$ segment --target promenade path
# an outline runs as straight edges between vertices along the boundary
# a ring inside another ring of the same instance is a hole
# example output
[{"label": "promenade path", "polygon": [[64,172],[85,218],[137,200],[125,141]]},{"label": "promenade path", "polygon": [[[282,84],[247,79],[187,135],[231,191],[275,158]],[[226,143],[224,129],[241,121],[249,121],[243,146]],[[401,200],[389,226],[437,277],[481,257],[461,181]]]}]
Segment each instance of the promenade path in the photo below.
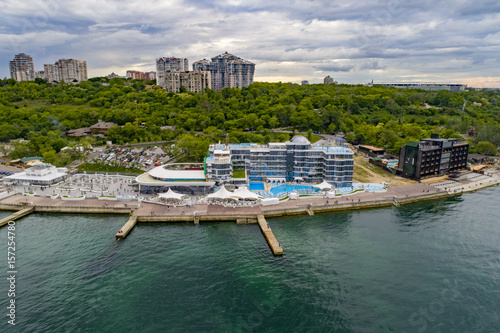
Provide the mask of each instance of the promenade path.
[{"label": "promenade path", "polygon": [[273,206],[229,207],[201,204],[190,206],[177,207],[133,201],[105,201],[94,199],[87,199],[80,201],[68,201],[42,196],[23,196],[18,194],[0,200],[0,208],[6,210],[19,210],[27,206],[34,206],[36,212],[42,211],[84,213],[111,213],[132,214],[138,218],[138,222],[153,222],[210,221],[236,221],[240,218],[246,218],[248,223],[259,215],[266,217],[340,210],[370,208],[380,206],[398,205],[403,203],[449,196],[468,191],[473,191],[500,183],[499,173],[486,176],[482,175],[459,182],[448,182],[441,184],[432,184],[416,183],[391,187],[384,192],[360,192],[333,198],[320,197],[302,198],[298,200],[289,200]]}]

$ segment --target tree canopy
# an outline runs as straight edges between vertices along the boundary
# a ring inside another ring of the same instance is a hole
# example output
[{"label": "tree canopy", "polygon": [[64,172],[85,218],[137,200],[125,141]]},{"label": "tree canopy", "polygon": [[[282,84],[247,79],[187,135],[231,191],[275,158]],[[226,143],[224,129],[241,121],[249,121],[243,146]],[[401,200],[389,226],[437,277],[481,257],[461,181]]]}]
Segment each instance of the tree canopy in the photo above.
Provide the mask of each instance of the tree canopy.
[{"label": "tree canopy", "polygon": [[[225,88],[218,92],[208,89],[203,93],[197,94],[188,92],[168,93],[157,87],[152,88],[145,85],[152,83],[140,80],[94,78],[77,84],[56,84],[38,80],[34,82],[16,82],[10,79],[0,80],[0,141],[4,142],[21,137],[31,141],[24,147],[15,147],[11,157],[22,157],[26,154],[56,156],[65,145],[82,139],[69,138],[65,136],[67,130],[94,125],[98,120],[116,122],[120,126],[109,129],[108,139],[119,144],[166,140],[179,140],[179,150],[194,160],[204,155],[200,152],[210,143],[219,141],[264,143],[289,139],[289,134],[276,132],[281,130],[325,133],[344,132],[348,140],[379,146],[393,152],[410,140],[418,140],[437,132],[443,137],[466,136],[473,126],[477,134],[470,139],[470,143],[488,142],[495,147],[500,145],[500,97],[495,91],[468,91],[457,93],[446,91],[428,92],[379,86],[323,84],[305,85],[257,82],[246,88]],[[478,149],[491,151],[491,147],[481,144]],[[161,130],[163,126],[174,126],[176,130]],[[424,99],[429,106],[422,106]],[[464,101],[466,105],[462,113]]]}]

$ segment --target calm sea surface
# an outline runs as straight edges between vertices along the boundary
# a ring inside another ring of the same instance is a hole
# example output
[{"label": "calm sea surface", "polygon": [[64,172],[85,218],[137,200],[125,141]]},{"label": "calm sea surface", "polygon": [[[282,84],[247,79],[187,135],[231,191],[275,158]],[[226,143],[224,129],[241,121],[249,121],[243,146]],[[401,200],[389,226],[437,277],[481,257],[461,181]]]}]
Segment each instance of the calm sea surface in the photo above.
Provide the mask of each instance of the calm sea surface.
[{"label": "calm sea surface", "polygon": [[[282,258],[273,256],[257,225],[237,225],[233,223],[171,224],[138,224],[126,240],[116,241],[113,235],[127,221],[127,216],[100,215],[33,214],[16,222],[16,327],[7,324],[7,227],[0,228],[0,298],[1,312],[0,332],[500,332],[500,186],[458,197],[390,208],[329,214],[268,219],[285,252]],[[0,217],[7,216],[8,212],[0,212]]]}]

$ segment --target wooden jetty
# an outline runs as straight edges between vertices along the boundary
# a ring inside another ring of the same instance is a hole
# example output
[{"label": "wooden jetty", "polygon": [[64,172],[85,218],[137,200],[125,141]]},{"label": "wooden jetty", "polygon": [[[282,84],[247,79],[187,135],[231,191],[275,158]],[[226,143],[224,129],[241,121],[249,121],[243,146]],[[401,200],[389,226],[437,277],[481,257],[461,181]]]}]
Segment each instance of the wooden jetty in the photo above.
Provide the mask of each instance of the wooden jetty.
[{"label": "wooden jetty", "polygon": [[125,238],[128,234],[133,228],[136,225],[137,221],[137,216],[132,215],[126,223],[116,234],[116,239],[121,239]]},{"label": "wooden jetty", "polygon": [[262,215],[258,215],[257,217],[257,221],[270,247],[274,255],[283,255],[283,250],[273,233],[264,216]]},{"label": "wooden jetty", "polygon": [[20,210],[14,213],[7,217],[0,220],[0,227],[4,226],[4,225],[8,224],[8,222],[16,220],[20,218],[29,214],[35,210],[35,208],[36,207],[32,206]]}]

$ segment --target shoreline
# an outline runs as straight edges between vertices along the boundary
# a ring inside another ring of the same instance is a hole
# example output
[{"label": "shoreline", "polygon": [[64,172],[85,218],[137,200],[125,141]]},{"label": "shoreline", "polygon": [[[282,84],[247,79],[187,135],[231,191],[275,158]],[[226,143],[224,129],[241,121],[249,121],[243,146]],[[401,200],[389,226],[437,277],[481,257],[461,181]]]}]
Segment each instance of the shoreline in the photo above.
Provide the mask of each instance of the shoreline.
[{"label": "shoreline", "polygon": [[34,207],[33,212],[61,213],[104,214],[129,214],[137,217],[137,222],[202,222],[233,221],[239,224],[248,223],[257,223],[257,216],[262,215],[266,218],[286,216],[334,212],[404,205],[428,200],[451,197],[475,191],[500,184],[500,178],[492,177],[488,182],[465,184],[460,190],[454,189],[442,190],[430,184],[419,183],[390,187],[384,192],[363,192],[331,199],[317,197],[286,201],[275,206],[236,207],[232,208],[213,205],[199,204],[188,207],[170,207],[148,203],[108,201],[104,205],[102,200],[88,199],[76,202],[57,200],[53,200],[48,197],[28,197],[18,194],[12,195],[0,200],[0,210],[18,211],[27,207]]},{"label": "shoreline", "polygon": [[283,248],[275,236],[266,218],[271,218],[298,215],[309,215],[366,209],[371,209],[408,204],[436,199],[449,198],[500,184],[500,176],[496,173],[485,178],[479,175],[477,181],[469,181],[465,183],[448,181],[434,184],[416,183],[391,187],[384,192],[360,192],[332,199],[323,197],[312,197],[296,200],[288,200],[273,206],[226,207],[217,205],[199,204],[191,206],[170,207],[153,203],[127,201],[127,203],[116,201],[105,201],[97,199],[87,199],[76,201],[59,200],[48,197],[27,196],[16,194],[0,199],[0,210],[12,210],[17,211],[0,220],[0,228],[33,212],[92,214],[128,214],[129,218],[115,235],[115,239],[124,239],[133,229],[137,223],[183,223],[190,222],[196,225],[202,222],[236,222],[236,224],[258,224],[274,256],[283,256]]}]

